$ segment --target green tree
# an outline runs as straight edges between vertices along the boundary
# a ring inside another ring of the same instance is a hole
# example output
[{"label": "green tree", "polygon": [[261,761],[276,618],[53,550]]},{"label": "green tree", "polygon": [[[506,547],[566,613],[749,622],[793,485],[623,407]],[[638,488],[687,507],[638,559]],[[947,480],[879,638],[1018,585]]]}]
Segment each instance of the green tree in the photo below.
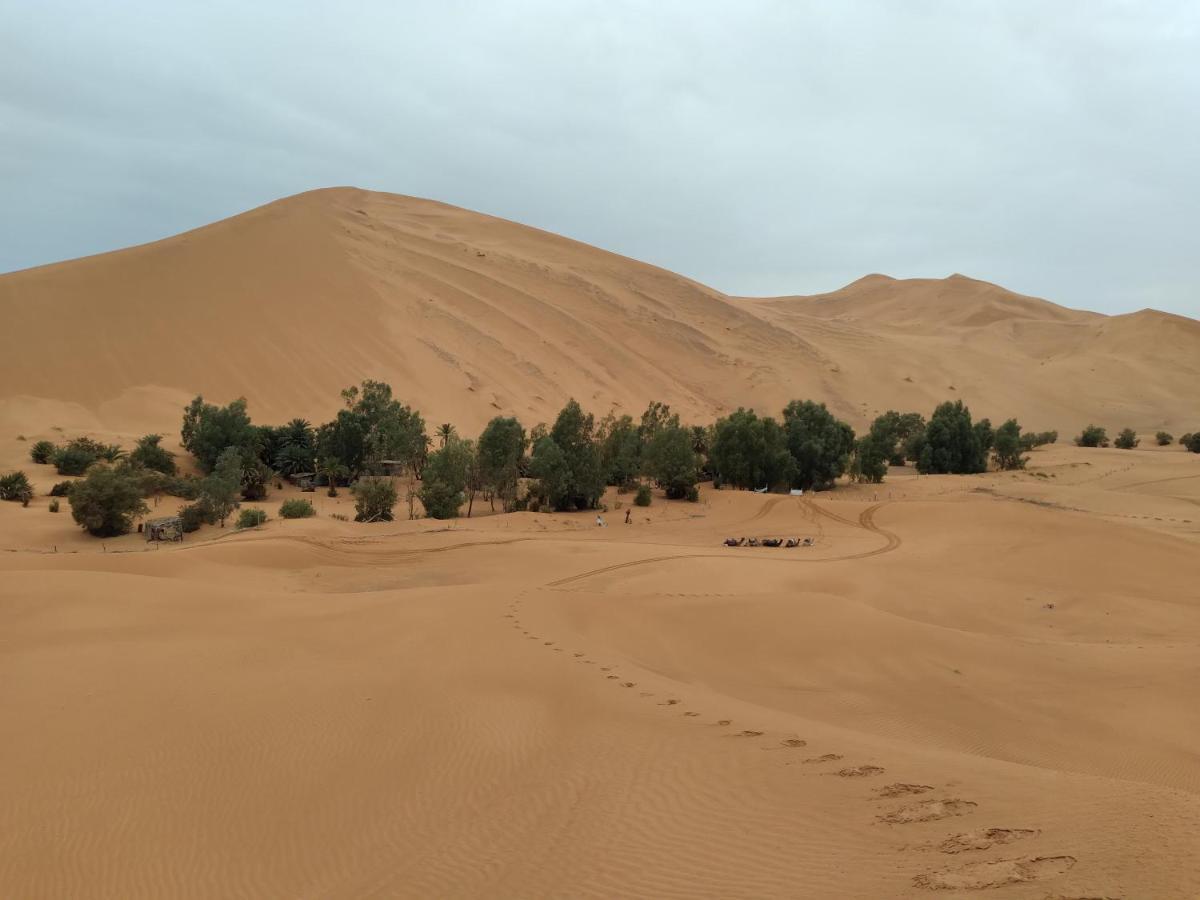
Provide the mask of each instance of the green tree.
[{"label": "green tree", "polygon": [[1189,439],[1185,447],[1191,452],[1200,454],[1200,431],[1188,435]]},{"label": "green tree", "polygon": [[386,383],[368,380],[359,387],[349,387],[341,393],[347,408],[340,411],[335,422],[319,430],[317,451],[319,456],[336,456],[354,477],[365,471],[381,473],[383,460],[395,461],[411,468],[418,477],[426,446],[425,426],[422,416],[392,397],[392,388]]},{"label": "green tree", "polygon": [[445,448],[450,439],[456,436],[456,432],[454,426],[449,423],[444,423],[436,429],[436,436],[440,443],[440,448]]},{"label": "green tree", "polygon": [[928,422],[923,440],[920,445],[920,453],[917,465],[919,471],[924,474],[959,474],[980,473],[986,471],[987,455],[981,444],[980,432],[973,427],[969,409],[960,400],[939,405]]},{"label": "green tree", "polygon": [[64,475],[83,475],[92,464],[106,456],[115,455],[107,452],[106,445],[86,437],[80,437],[57,449],[53,455],[52,460],[58,473]]},{"label": "green tree", "polygon": [[89,470],[87,476],[74,485],[68,496],[74,520],[91,534],[100,537],[116,536],[129,532],[136,517],[149,511],[143,499],[140,483],[132,467],[98,463]]},{"label": "green tree", "polygon": [[208,473],[213,471],[220,456],[226,448],[233,447],[258,455],[259,432],[249,419],[246,400],[240,397],[223,407],[205,403],[202,396],[197,396],[184,412],[181,434],[183,447],[195,457],[202,472]]},{"label": "green tree", "polygon": [[837,419],[828,411],[825,405],[806,401],[792,401],[785,409],[783,415],[788,449],[796,463],[792,481],[793,486],[805,489],[829,487],[845,472],[855,445],[855,433],[848,424]]},{"label": "green tree", "polygon": [[223,528],[228,517],[238,505],[238,497],[242,484],[244,455],[242,450],[235,446],[229,446],[220,454],[211,472],[201,480],[198,491],[197,502],[209,523],[219,523]]},{"label": "green tree", "polygon": [[[548,501],[558,510],[594,508],[603,494],[604,482],[599,449],[594,438],[594,418],[590,415],[585,415],[577,402],[572,399],[560,412],[548,436],[561,452],[563,468],[555,477],[565,476],[556,486],[555,499]],[[538,447],[542,446],[545,441],[540,441]]]},{"label": "green tree", "polygon": [[284,444],[278,452],[274,461],[274,467],[281,475],[289,477],[301,473],[310,473],[315,471],[315,454],[313,449],[299,444]]},{"label": "green tree", "polygon": [[771,417],[759,418],[752,409],[741,408],[715,423],[709,462],[713,470],[714,484],[727,483],[739,488],[786,487],[793,482],[796,470],[796,463],[788,448],[787,437],[784,427]]},{"label": "green tree", "polygon": [[1156,434],[1156,442],[1158,446],[1168,446],[1174,441],[1174,437],[1171,434],[1164,431],[1158,431]]},{"label": "green tree", "polygon": [[987,455],[994,445],[994,431],[988,418],[984,418],[973,425],[973,427],[980,450],[983,454],[986,462]]},{"label": "green tree", "polygon": [[1020,427],[1016,419],[1009,419],[996,429],[993,444],[995,460],[999,469],[1004,470],[1014,470],[1024,468],[1027,460],[1022,454],[1022,445]]},{"label": "green tree", "polygon": [[516,500],[522,460],[527,443],[524,429],[515,417],[495,417],[487,424],[478,441],[478,464],[480,479],[490,498],[499,497],[506,512],[511,510]]},{"label": "green tree", "polygon": [[444,519],[456,517],[468,489],[474,462],[474,452],[471,444],[451,437],[445,446],[431,454],[424,470],[419,496],[427,515],[436,519]]},{"label": "green tree", "polygon": [[678,424],[677,418],[655,429],[646,446],[645,457],[645,470],[665,492],[668,499],[685,499],[698,480],[698,465],[690,430]]},{"label": "green tree", "polygon": [[571,494],[571,475],[565,454],[550,436],[544,436],[534,446],[530,466],[530,474],[536,480],[532,490],[542,504],[557,509],[566,509],[569,505]]},{"label": "green tree", "polygon": [[1083,447],[1109,447],[1109,440],[1105,428],[1089,424],[1075,440],[1076,445]]},{"label": "green tree", "polygon": [[1114,442],[1115,447],[1121,449],[1134,449],[1140,442],[1134,430],[1130,428],[1125,428],[1120,433]]},{"label": "green tree", "polygon": [[606,484],[628,489],[634,482],[641,470],[642,441],[640,430],[628,414],[617,418],[610,414],[601,422],[598,432],[602,470]]},{"label": "green tree", "polygon": [[896,443],[889,434],[881,434],[874,426],[867,434],[856,440],[853,460],[850,467],[850,474],[853,481],[871,483],[881,483],[886,475],[891,452]]},{"label": "green tree", "polygon": [[148,434],[138,440],[135,449],[129,454],[129,461],[134,465],[171,476],[175,475],[177,471],[175,460],[175,454],[161,447],[162,434]]}]

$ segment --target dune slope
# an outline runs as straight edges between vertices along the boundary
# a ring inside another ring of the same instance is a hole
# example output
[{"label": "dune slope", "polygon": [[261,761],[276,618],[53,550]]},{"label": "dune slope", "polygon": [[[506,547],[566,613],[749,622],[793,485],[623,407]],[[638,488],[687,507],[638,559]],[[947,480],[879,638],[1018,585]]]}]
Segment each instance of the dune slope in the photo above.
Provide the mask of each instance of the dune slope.
[{"label": "dune slope", "polygon": [[966,398],[978,416],[1018,415],[1029,428],[1071,430],[1094,418],[1117,427],[1191,429],[1200,418],[1200,399],[1191,387],[1200,375],[1200,322],[1151,312],[1115,317],[1072,311],[961,276],[903,281],[872,275],[829,295],[755,300],[734,298],[672,273],[525,226],[426,200],[341,188],[310,192],[153,244],[0,276],[0,313],[11,326],[0,333],[0,422],[25,418],[42,402],[44,416],[171,428],[181,404],[197,392],[220,402],[244,394],[259,419],[328,418],[341,388],[366,377],[386,380],[433,421],[452,421],[471,433],[495,413],[516,414],[529,424],[549,419],[570,395],[601,415],[613,408],[634,412],[658,398],[699,422],[742,404],[773,411],[797,396],[822,400],[858,427],[886,407],[923,411],[949,396]]}]

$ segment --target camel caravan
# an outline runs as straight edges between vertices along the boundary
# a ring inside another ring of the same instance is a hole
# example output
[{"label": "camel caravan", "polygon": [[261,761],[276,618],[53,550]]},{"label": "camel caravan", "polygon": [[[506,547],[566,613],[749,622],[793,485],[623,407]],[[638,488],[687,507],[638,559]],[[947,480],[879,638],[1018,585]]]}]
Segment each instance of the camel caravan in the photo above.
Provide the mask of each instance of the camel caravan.
[{"label": "camel caravan", "polygon": [[728,538],[724,539],[724,545],[730,547],[739,547],[743,546],[776,548],[781,547],[789,548],[804,547],[810,547],[814,545],[814,539],[810,537],[781,539],[777,538]]}]

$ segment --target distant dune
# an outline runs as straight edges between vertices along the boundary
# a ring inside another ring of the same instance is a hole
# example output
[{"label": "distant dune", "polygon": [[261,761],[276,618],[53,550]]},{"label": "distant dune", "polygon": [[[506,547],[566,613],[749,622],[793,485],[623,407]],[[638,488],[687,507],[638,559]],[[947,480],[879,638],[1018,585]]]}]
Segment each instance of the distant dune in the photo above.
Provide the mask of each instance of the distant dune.
[{"label": "distant dune", "polygon": [[497,413],[515,414],[528,424],[549,419],[570,395],[597,413],[640,410],[651,398],[664,400],[693,420],[708,420],[741,404],[775,412],[793,397],[819,398],[858,427],[888,407],[927,412],[940,400],[961,396],[978,416],[1018,416],[1026,427],[1070,431],[1091,419],[1116,428],[1187,430],[1200,420],[1200,322],[1150,311],[1113,317],[1068,309],[965,277],[900,280],[873,274],[828,295],[763,299],[734,298],[673,273],[522,225],[425,200],[337,187],[301,194],[166,240],[125,250],[0,276],[0,312],[8,326],[0,335],[0,423],[26,421],[32,409],[78,426],[171,426],[182,403],[198,392],[219,402],[244,394],[259,421],[329,416],[341,388],[367,377],[386,380],[431,420],[452,421],[469,433]]}]

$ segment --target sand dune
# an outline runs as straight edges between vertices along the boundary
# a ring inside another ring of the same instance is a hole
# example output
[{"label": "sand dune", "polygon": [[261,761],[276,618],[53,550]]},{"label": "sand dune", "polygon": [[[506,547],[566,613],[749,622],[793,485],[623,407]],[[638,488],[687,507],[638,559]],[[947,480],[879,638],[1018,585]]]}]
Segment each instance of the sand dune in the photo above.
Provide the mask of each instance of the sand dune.
[{"label": "sand dune", "polygon": [[[1054,448],[1036,452],[1028,473],[916,478],[898,469],[887,484],[800,498],[705,490],[701,505],[658,503],[602,530],[586,516],[517,514],[459,521],[450,529],[421,521],[362,527],[329,519],[337,501],[318,496],[323,516],[238,535],[211,529],[180,548],[145,551],[136,536],[67,548],[0,553],[0,675],[5,686],[0,778],[0,881],[7,896],[138,897],[612,897],[914,897],[1003,887],[1003,897],[1189,897],[1200,891],[1200,721],[1193,698],[1200,638],[1200,461],[1188,453]],[[811,535],[813,548],[772,550],[720,547],[725,534]],[[0,535],[17,547],[29,522],[51,520],[40,497],[30,509],[0,503]]]},{"label": "sand dune", "polygon": [[529,424],[550,419],[570,395],[600,414],[614,408],[637,413],[656,398],[700,422],[743,404],[774,412],[796,397],[821,399],[858,428],[886,407],[926,412],[946,397],[964,397],[976,413],[998,420],[1016,414],[1031,429],[1073,431],[1090,420],[1147,431],[1191,429],[1200,418],[1200,322],[1150,311],[1117,318],[1070,310],[964,277],[904,280],[872,275],[829,295],[759,300],[732,298],[675,274],[525,226],[425,200],[351,189],[331,189],[298,195],[183,235],[128,250],[0,276],[0,311],[12,326],[0,334],[0,423],[18,419],[6,406],[52,401],[44,422],[21,421],[24,428],[48,427],[79,408],[112,427],[174,427],[180,406],[198,392],[221,402],[244,393],[261,419],[328,418],[341,388],[369,377],[386,380],[433,421],[451,421],[472,432],[497,413],[514,414]]},{"label": "sand dune", "polygon": [[[1178,432],[1200,426],[1200,323],[1151,311],[1113,318],[1067,309],[966,278],[902,281],[875,275],[821,297],[742,299],[560,237],[426,201],[342,189],[302,195],[155,245],[0,277],[0,311],[18,327],[0,333],[0,471],[24,467],[39,493],[30,506],[0,505],[0,898],[817,897],[1187,898],[1200,896],[1200,667],[1200,456],[1146,441],[1136,450],[1042,447],[1024,472],[922,477],[894,468],[885,483],[798,497],[703,489],[700,504],[656,502],[622,522],[629,497],[608,493],[607,529],[590,514],[488,514],[450,522],[351,523],[352,500],[315,495],[316,519],[280,521],[277,507],[294,489],[271,492],[267,525],[250,533],[206,527],[179,546],[146,546],[136,534],[99,542],[47,510],[53,471],[26,462],[30,441],[85,432],[124,443],[150,429],[177,433],[181,405],[198,390],[219,401],[245,392],[258,419],[328,418],[341,387],[365,377],[386,378],[433,421],[451,420],[468,434],[497,411],[546,420],[569,394],[600,412],[661,399],[699,419],[743,403],[772,409],[797,396],[823,399],[858,425],[886,406],[926,411],[946,396],[963,396],[978,413],[1068,434],[1087,420]],[[814,545],[791,550],[722,546],[725,536],[810,536]]]}]

